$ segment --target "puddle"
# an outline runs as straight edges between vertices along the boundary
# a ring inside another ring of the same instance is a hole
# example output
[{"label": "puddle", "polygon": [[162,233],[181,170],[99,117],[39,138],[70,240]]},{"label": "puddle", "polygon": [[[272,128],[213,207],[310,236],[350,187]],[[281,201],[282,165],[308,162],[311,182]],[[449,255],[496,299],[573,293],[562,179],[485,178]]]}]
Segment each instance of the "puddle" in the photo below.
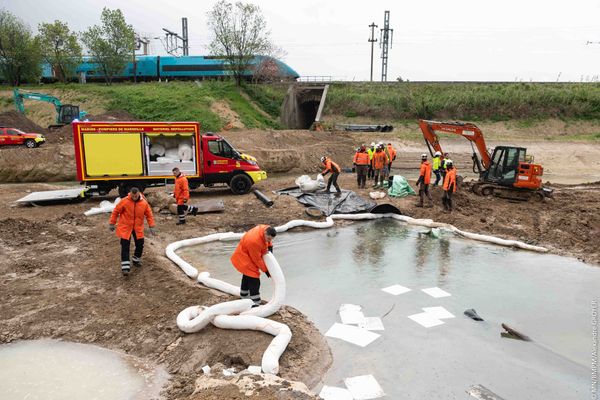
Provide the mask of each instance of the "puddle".
[{"label": "puddle", "polygon": [[[343,378],[373,374],[389,398],[470,399],[465,392],[470,386],[480,384],[505,399],[580,399],[588,395],[591,383],[592,343],[591,302],[600,295],[600,268],[591,267],[571,258],[540,254],[478,243],[449,236],[438,239],[431,238],[394,221],[381,220],[325,230],[282,234],[275,239],[275,254],[287,278],[286,303],[300,309],[324,333],[340,318],[336,311],[342,303],[360,304],[366,317],[384,316],[382,336],[366,347],[361,348],[337,339],[327,338],[334,355],[334,364],[323,380],[326,385],[344,387]],[[178,254],[201,270],[208,270],[215,277],[238,285],[241,277],[228,261],[237,243],[217,242],[207,245],[183,249]],[[438,327],[424,328],[406,317],[422,312],[422,307],[442,306],[456,316]],[[502,322],[530,337],[534,342],[524,342],[500,337]],[[379,290],[395,284],[411,288],[410,292],[395,297]],[[433,299],[419,289],[437,286],[453,296]],[[464,316],[462,312],[473,307],[486,322],[476,322]],[[271,294],[270,280],[262,276],[261,294],[267,299]]]},{"label": "puddle", "polygon": [[126,400],[159,399],[159,392],[168,379],[168,373],[161,368],[155,369],[132,357],[95,346],[51,340],[38,340],[17,342],[0,346],[0,400],[65,400],[69,399]]}]

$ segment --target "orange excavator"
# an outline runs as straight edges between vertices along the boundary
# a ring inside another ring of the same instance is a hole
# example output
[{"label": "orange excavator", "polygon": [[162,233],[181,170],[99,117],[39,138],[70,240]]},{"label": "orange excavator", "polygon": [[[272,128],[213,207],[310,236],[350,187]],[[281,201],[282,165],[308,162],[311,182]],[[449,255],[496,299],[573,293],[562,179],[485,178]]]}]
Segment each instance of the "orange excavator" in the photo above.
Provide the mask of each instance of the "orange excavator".
[{"label": "orange excavator", "polygon": [[436,150],[444,155],[436,132],[456,134],[464,137],[470,141],[473,152],[472,156],[473,164],[473,172],[479,174],[479,179],[471,188],[476,194],[486,196],[494,195],[506,198],[522,200],[532,199],[542,201],[547,197],[552,197],[552,190],[542,186],[543,166],[533,163],[533,156],[526,156],[526,148],[509,146],[498,146],[494,148],[492,153],[487,149],[483,135],[480,129],[472,123],[450,122],[443,122],[424,120],[419,120],[419,125],[432,157]]}]

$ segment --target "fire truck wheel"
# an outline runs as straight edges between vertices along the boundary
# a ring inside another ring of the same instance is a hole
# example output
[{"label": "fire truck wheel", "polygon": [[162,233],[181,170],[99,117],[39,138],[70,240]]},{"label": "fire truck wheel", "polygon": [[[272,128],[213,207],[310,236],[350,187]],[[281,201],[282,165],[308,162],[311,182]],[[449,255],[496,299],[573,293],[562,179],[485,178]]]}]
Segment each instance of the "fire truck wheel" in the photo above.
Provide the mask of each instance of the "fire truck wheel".
[{"label": "fire truck wheel", "polygon": [[251,179],[246,175],[242,174],[238,174],[233,177],[230,182],[230,187],[233,193],[240,195],[245,194],[249,192],[252,185]]}]

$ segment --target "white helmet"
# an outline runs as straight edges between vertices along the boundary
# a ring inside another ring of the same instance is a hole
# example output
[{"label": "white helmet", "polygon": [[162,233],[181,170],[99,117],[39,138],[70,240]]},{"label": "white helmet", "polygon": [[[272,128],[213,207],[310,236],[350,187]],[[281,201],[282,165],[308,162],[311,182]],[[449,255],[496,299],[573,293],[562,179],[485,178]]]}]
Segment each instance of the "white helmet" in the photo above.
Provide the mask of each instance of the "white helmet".
[{"label": "white helmet", "polygon": [[446,166],[453,166],[453,161],[449,159],[446,159]]},{"label": "white helmet", "polygon": [[421,153],[421,158],[422,160],[426,160],[427,158],[427,154],[423,153],[422,155]]},{"label": "white helmet", "polygon": [[375,147],[376,143],[375,145],[375,142],[371,142],[370,147]]},{"label": "white helmet", "polygon": [[328,158],[326,156],[322,156],[324,157],[321,157],[320,161],[322,162],[326,162],[324,161]]},{"label": "white helmet", "polygon": [[441,156],[441,152],[437,151],[434,153],[434,157],[438,157]]}]

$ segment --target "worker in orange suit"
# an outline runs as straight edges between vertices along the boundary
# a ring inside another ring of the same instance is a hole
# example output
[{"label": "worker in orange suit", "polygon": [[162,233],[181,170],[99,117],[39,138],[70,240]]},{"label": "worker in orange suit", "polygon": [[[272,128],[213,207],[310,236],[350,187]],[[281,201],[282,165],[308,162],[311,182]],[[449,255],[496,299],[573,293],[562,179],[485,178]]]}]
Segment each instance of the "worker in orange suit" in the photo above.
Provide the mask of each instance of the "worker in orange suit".
[{"label": "worker in orange suit", "polygon": [[120,238],[121,250],[121,270],[123,275],[126,276],[130,273],[130,247],[131,238],[133,237],[135,244],[134,254],[131,260],[136,267],[141,267],[141,260],[144,244],[144,217],[147,220],[150,232],[155,235],[155,223],[150,205],[142,196],[138,188],[132,187],[127,197],[121,199],[112,212],[109,223],[109,227],[111,231],[116,231],[116,235]]},{"label": "worker in orange suit", "polygon": [[189,205],[187,203],[190,197],[188,180],[179,169],[180,168],[175,167],[172,171],[175,178],[175,185],[174,196],[176,200],[177,206],[178,221],[177,221],[176,225],[181,225],[186,223],[186,213],[192,213],[193,216],[197,215],[198,209],[197,207]]},{"label": "worker in orange suit", "polygon": [[379,187],[383,188],[383,183],[385,179],[385,174],[384,170],[387,166],[389,159],[384,149],[383,144],[377,145],[377,147],[372,160],[374,175],[375,184],[373,188]]},{"label": "worker in orange suit", "polygon": [[357,175],[357,179],[358,187],[364,189],[366,184],[367,175],[370,162],[370,158],[365,145],[363,144],[354,155],[353,162]]},{"label": "worker in orange suit", "polygon": [[392,145],[392,143],[388,143],[387,145],[388,155],[390,159],[389,158],[388,166],[388,170],[390,176],[391,174],[392,162],[396,159],[397,153],[397,152]]},{"label": "worker in orange suit", "polygon": [[453,211],[452,197],[453,193],[455,193],[457,189],[456,178],[456,170],[453,166],[452,160],[447,159],[445,164],[446,168],[446,173],[444,178],[443,187],[444,192],[442,197],[442,201],[445,211],[449,213]]},{"label": "worker in orange suit", "polygon": [[234,267],[243,275],[241,283],[240,294],[242,299],[252,299],[254,303],[253,307],[260,306],[260,273],[263,272],[270,278],[270,274],[263,258],[266,253],[273,250],[272,240],[277,236],[276,229],[268,225],[259,225],[244,233],[230,260]]},{"label": "worker in orange suit", "polygon": [[329,193],[332,184],[336,189],[337,194],[339,195],[342,193],[340,188],[337,183],[337,179],[341,171],[339,165],[334,162],[326,156],[321,157],[321,162],[325,168],[322,172],[323,177],[324,176],[331,172],[331,176],[328,180],[327,186],[325,190],[326,193]]},{"label": "worker in orange suit", "polygon": [[417,181],[417,185],[419,188],[419,203],[415,206],[419,207],[423,207],[424,197],[427,196],[429,203],[428,207],[432,207],[432,197],[429,191],[429,186],[431,179],[431,173],[432,169],[431,165],[428,161],[427,154],[422,154],[421,157],[420,175]]}]

